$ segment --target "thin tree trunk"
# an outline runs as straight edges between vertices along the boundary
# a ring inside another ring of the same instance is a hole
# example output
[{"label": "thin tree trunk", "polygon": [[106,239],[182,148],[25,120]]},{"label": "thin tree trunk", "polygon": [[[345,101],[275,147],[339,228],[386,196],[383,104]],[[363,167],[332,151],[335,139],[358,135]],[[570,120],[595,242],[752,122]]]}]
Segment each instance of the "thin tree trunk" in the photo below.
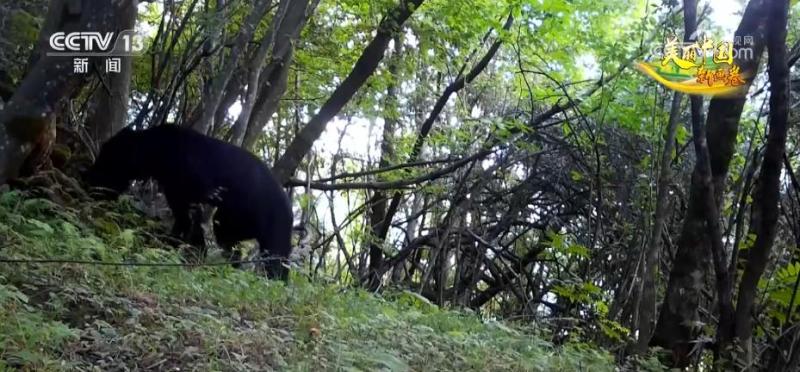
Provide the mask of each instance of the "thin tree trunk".
[{"label": "thin tree trunk", "polygon": [[[230,108],[237,100],[243,92],[245,83],[241,71],[238,71],[229,81],[225,89],[225,93],[222,98],[215,114],[214,125],[209,130],[209,134],[214,137],[218,137],[223,133],[222,129],[227,125],[227,118]],[[196,116],[202,115],[201,108],[199,108],[193,111],[193,117],[185,119],[185,126],[191,127],[194,122],[200,118]],[[198,104],[202,107],[203,101]]]},{"label": "thin tree trunk", "polygon": [[293,43],[288,43],[286,50],[282,57],[273,59],[269,68],[264,71],[268,74],[255,104],[254,110],[246,127],[242,143],[242,147],[253,150],[257,140],[270,118],[277,112],[281,98],[285,94],[288,83],[288,76],[291,62],[293,58]]},{"label": "thin tree trunk", "polygon": [[[280,99],[286,91],[288,71],[293,53],[293,45],[299,37],[300,33],[318,4],[319,0],[314,0],[309,4],[309,0],[282,0],[273,21],[272,29],[263,39],[256,55],[253,59],[249,69],[247,93],[243,102],[242,112],[234,126],[232,143],[249,148],[251,148],[264,125],[277,109]],[[265,67],[263,66],[271,51],[270,63]],[[250,126],[258,126],[258,130],[251,130]],[[267,79],[261,78],[264,73]]]},{"label": "thin tree trunk", "polygon": [[[422,149],[422,147],[434,124],[438,119],[442,111],[452,95],[456,93],[465,87],[484,71],[499,49],[502,43],[502,39],[498,38],[490,47],[478,62],[464,76],[463,72],[467,65],[463,65],[456,80],[449,84],[438,98],[426,120],[422,124],[409,157],[409,162],[416,161]],[[402,196],[402,192],[395,192],[393,195],[384,219],[388,222],[382,226],[383,228],[377,236],[379,240],[384,240],[388,233],[388,226],[398,209]],[[513,23],[513,15],[509,14],[503,28],[508,31]]]},{"label": "thin tree trunk", "polygon": [[636,350],[637,354],[646,352],[652,334],[652,330],[655,323],[658,260],[661,242],[661,236],[668,211],[667,199],[671,174],[671,163],[677,127],[679,122],[682,97],[680,93],[674,92],[663,147],[657,184],[656,206],[653,225],[648,240],[642,272],[642,293],[638,311],[638,327],[639,331]]},{"label": "thin tree trunk", "polygon": [[286,12],[289,0],[281,0],[277,10],[271,21],[271,29],[264,36],[261,40],[255,55],[251,60],[247,67],[246,86],[242,100],[242,109],[232,129],[231,143],[240,146],[243,140],[247,123],[252,113],[259,88],[260,76],[264,64],[273,45],[277,30],[282,22]]},{"label": "thin tree trunk", "polygon": [[[394,38],[394,50],[387,69],[390,76],[390,82],[387,87],[387,91],[384,103],[384,123],[381,142],[381,153],[378,168],[385,168],[390,165],[390,161],[394,156],[393,142],[395,128],[399,121],[399,116],[396,81],[400,80],[398,74],[398,66],[400,62],[402,46],[402,39],[399,35]],[[378,288],[381,282],[379,272],[383,264],[383,239],[378,238],[380,232],[384,230],[384,225],[391,222],[386,220],[387,194],[381,190],[377,190],[372,197],[369,214],[371,233],[369,249],[369,264],[367,282],[367,288],[374,290]],[[377,181],[386,181],[383,177],[379,176]]]},{"label": "thin tree trunk", "polygon": [[203,110],[200,119],[193,124],[193,128],[202,133],[207,133],[209,129],[214,126],[215,115],[224,94],[224,90],[237,67],[239,60],[261,19],[265,16],[271,3],[271,0],[260,0],[255,3],[251,11],[243,23],[237,35],[228,57],[220,68],[218,74],[212,79],[209,93],[206,100],[203,103]]},{"label": "thin tree trunk", "polygon": [[285,183],[295,171],[301,160],[310,150],[316,140],[323,132],[327,123],[345,106],[377,68],[384,55],[385,50],[395,33],[399,31],[405,22],[424,0],[401,0],[400,4],[395,8],[380,22],[375,36],[362,53],[349,74],[344,80],[334,91],[331,96],[323,105],[318,112],[298,134],[290,144],[282,157],[275,163],[274,172],[279,182]]}]

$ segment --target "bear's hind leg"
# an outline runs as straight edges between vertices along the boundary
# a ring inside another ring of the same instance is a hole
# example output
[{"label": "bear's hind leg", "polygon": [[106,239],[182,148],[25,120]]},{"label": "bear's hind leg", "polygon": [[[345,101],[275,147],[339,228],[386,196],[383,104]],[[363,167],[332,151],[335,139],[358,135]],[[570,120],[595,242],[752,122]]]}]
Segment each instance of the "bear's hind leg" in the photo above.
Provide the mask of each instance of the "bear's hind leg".
[{"label": "bear's hind leg", "polygon": [[214,236],[218,246],[223,250],[223,254],[234,268],[241,268],[241,252],[235,248],[238,241],[235,230],[229,221],[229,218],[224,209],[218,209],[216,214],[214,216],[213,226]]},{"label": "bear's hind leg", "polygon": [[191,255],[195,256],[198,262],[203,262],[206,254],[206,248],[205,241],[200,224],[199,215],[197,208],[192,208],[189,204],[174,196],[175,194],[165,192],[166,199],[173,215],[174,221],[171,232],[172,235],[179,240],[187,243],[197,248]]}]

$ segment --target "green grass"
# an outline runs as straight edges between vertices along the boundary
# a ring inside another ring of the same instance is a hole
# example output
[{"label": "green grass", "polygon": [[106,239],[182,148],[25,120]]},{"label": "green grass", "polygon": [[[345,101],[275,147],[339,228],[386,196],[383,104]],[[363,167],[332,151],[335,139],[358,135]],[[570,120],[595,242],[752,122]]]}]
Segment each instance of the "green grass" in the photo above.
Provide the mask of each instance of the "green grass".
[{"label": "green grass", "polygon": [[[295,274],[289,284],[267,281],[250,272],[234,270],[225,266],[190,269],[155,267],[117,267],[68,264],[0,264],[0,369],[57,370],[112,370],[124,365],[131,369],[221,371],[272,370],[352,370],[431,371],[435,370],[614,371],[614,359],[606,352],[585,345],[571,344],[555,348],[532,332],[496,322],[486,322],[471,313],[442,310],[407,292],[396,292],[380,297],[360,290],[310,282]],[[113,204],[79,203],[67,208],[42,199],[30,198],[19,192],[0,193],[0,257],[31,259],[59,258],[113,261],[180,262],[180,257],[155,237],[156,224],[142,217],[125,200]]]}]

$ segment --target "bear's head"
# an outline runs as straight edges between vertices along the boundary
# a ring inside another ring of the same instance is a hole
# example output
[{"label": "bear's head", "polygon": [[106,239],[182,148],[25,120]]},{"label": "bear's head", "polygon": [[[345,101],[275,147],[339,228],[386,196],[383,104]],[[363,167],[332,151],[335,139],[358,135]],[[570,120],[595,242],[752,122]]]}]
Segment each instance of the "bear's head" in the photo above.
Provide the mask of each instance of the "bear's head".
[{"label": "bear's head", "polygon": [[83,175],[84,180],[92,187],[104,189],[100,196],[115,197],[127,190],[132,180],[140,178],[141,168],[141,133],[126,127],[102,145],[95,162]]}]

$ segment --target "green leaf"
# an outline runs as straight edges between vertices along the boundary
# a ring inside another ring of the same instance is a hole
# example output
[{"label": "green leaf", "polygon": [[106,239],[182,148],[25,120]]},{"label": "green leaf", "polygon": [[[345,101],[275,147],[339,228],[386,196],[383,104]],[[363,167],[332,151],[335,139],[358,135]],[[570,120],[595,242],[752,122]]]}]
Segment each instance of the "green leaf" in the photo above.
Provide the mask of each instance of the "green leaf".
[{"label": "green leaf", "polygon": [[590,256],[590,252],[588,248],[580,244],[575,243],[570,245],[569,245],[565,252],[572,255],[583,258],[589,258]]}]

